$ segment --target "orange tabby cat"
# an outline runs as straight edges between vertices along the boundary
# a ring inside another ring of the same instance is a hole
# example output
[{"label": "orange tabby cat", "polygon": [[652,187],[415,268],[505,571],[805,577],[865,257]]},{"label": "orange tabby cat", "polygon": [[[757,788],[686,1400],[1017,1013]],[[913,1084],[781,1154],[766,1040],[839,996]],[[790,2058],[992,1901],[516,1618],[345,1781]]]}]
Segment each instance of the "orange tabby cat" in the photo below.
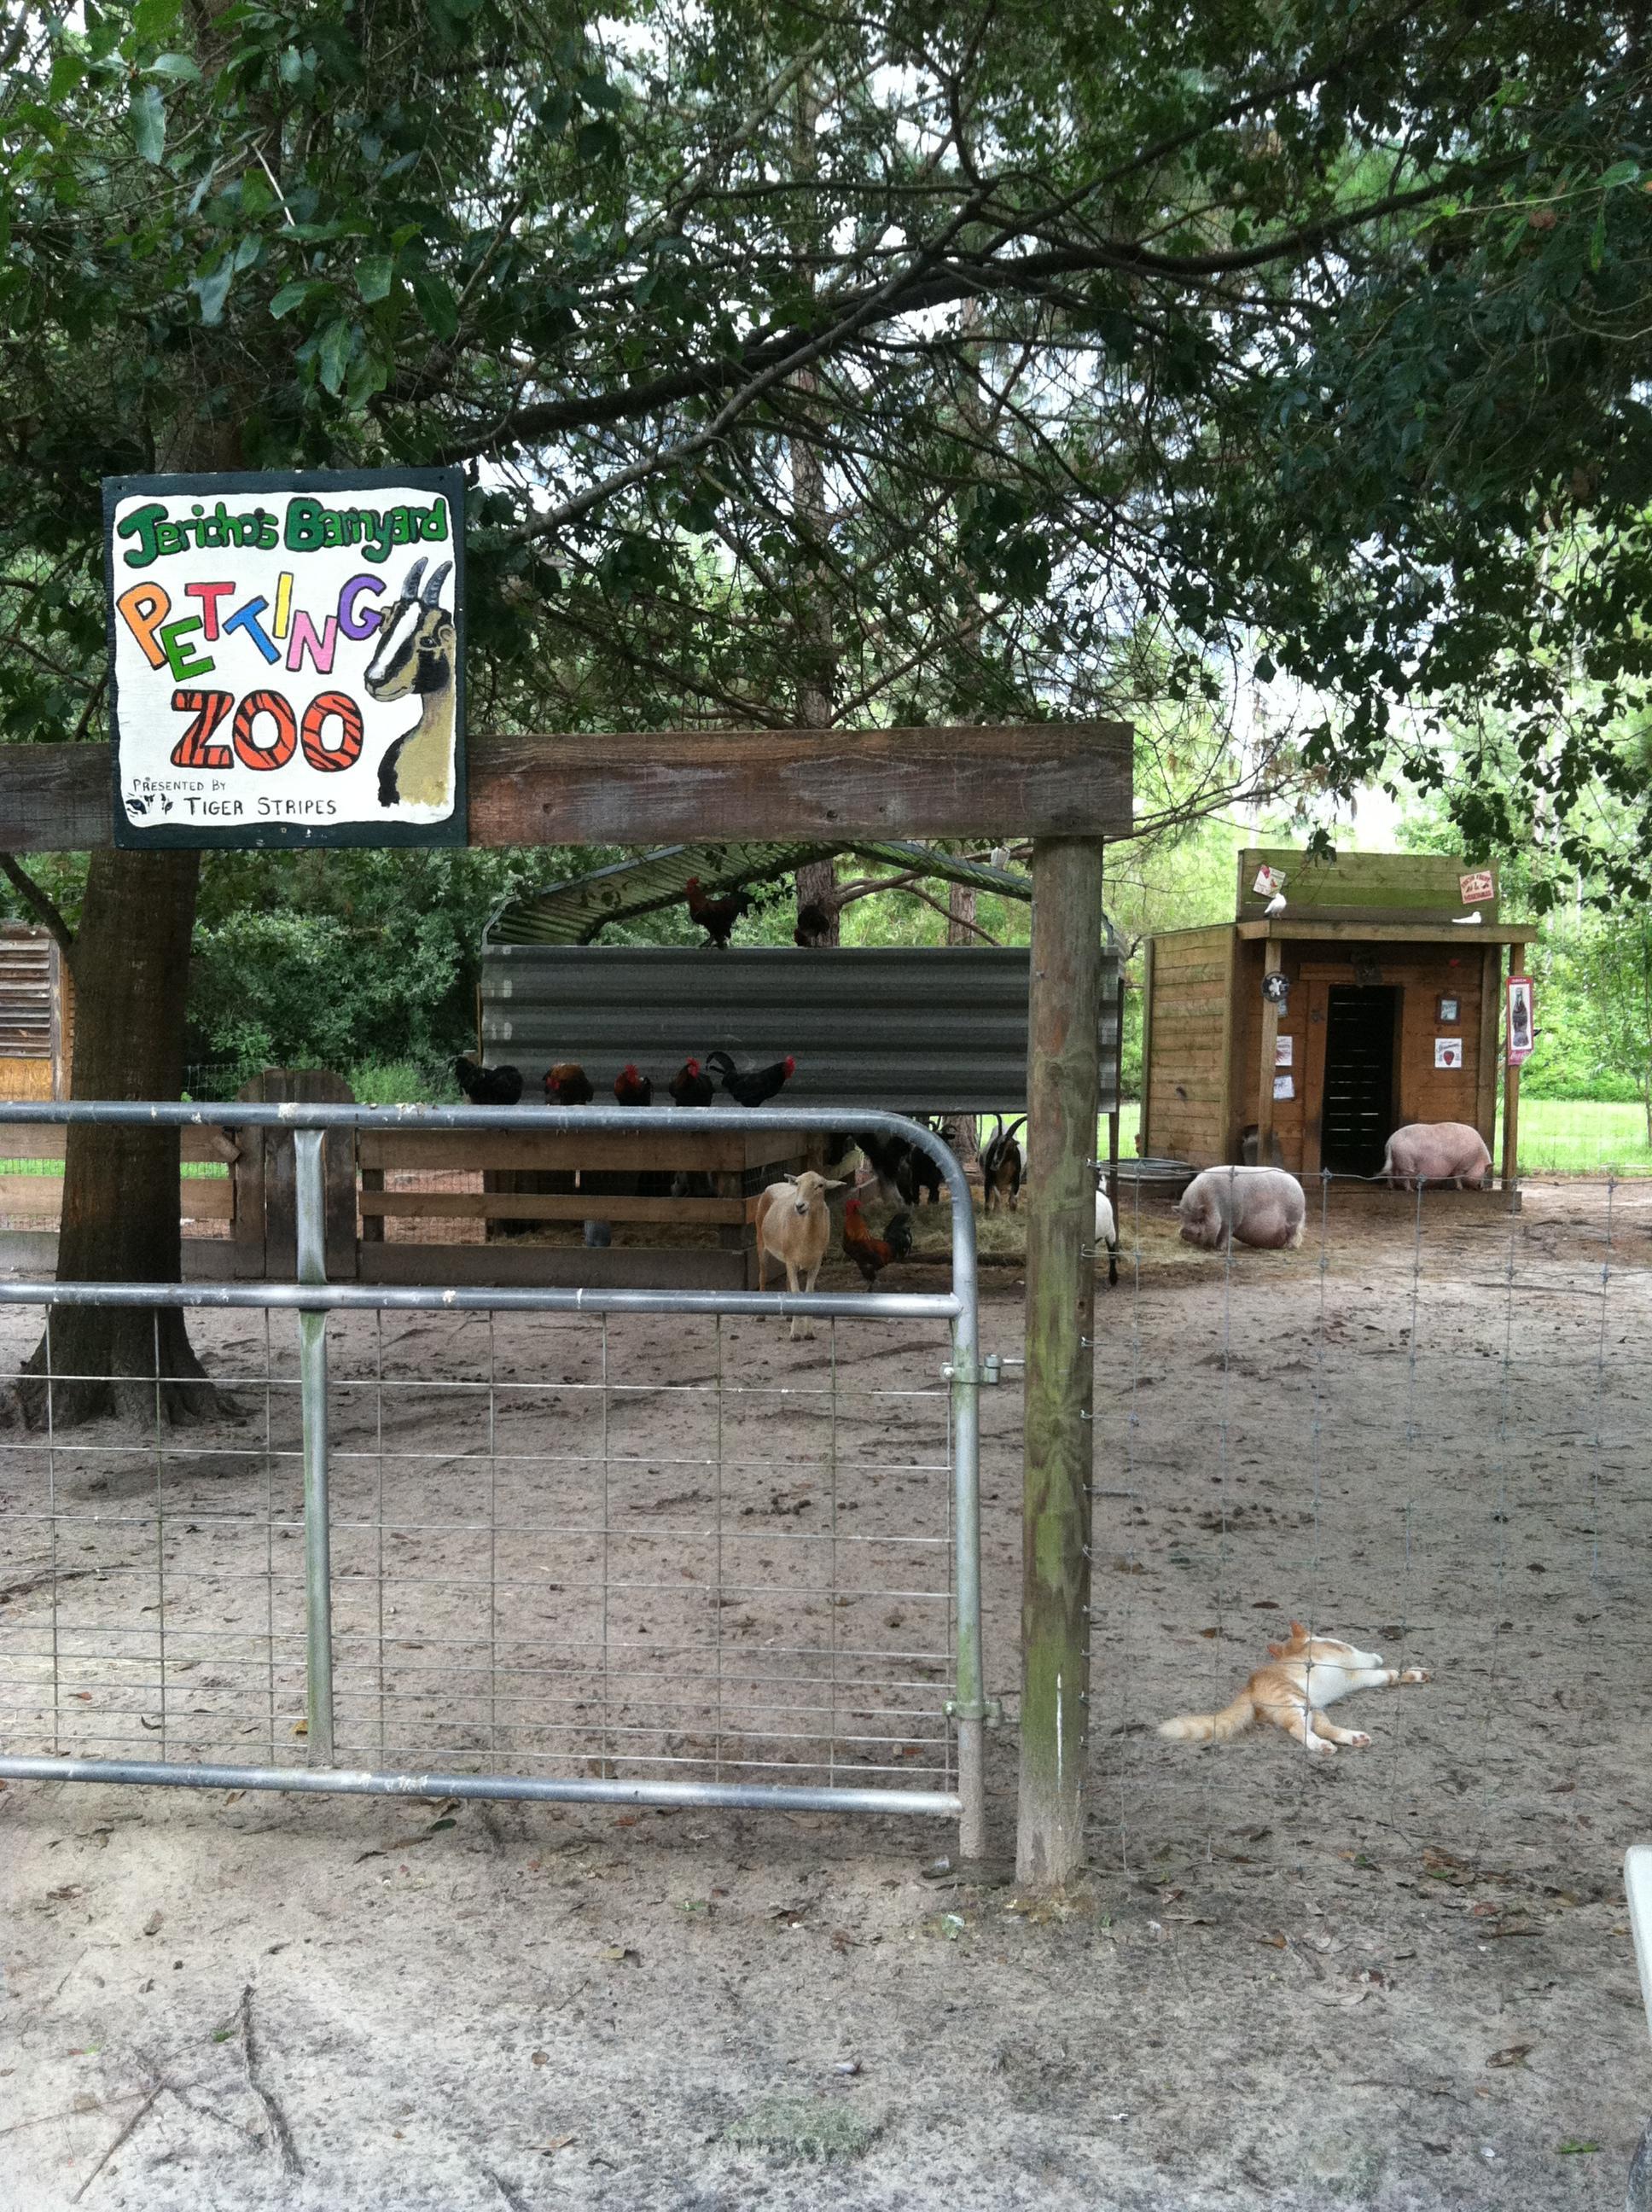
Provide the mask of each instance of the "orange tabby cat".
[{"label": "orange tabby cat", "polygon": [[1311,1636],[1300,1622],[1291,1622],[1289,1641],[1267,1645],[1272,1663],[1257,1668],[1238,1696],[1221,1711],[1207,1715],[1184,1715],[1161,1723],[1158,1733],[1169,1739],[1191,1741],[1225,1741],[1266,1720],[1300,1741],[1312,1754],[1330,1754],[1339,1747],[1368,1747],[1369,1735],[1337,1727],[1324,1717],[1323,1709],[1352,1691],[1367,1687],[1421,1684],[1431,1680],[1427,1669],[1414,1667],[1400,1669],[1383,1665],[1381,1654],[1362,1651],[1339,1639]]}]

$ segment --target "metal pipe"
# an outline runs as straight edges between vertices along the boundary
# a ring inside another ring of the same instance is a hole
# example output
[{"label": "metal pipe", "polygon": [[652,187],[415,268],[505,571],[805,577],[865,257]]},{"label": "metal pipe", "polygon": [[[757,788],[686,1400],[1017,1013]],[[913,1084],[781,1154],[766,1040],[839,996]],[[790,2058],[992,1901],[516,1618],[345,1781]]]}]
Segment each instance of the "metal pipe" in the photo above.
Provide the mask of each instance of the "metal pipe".
[{"label": "metal pipe", "polygon": [[0,1280],[0,1305],[90,1305],[295,1309],[309,1310],[465,1310],[732,1314],[783,1318],[792,1314],[849,1319],[953,1319],[960,1310],[957,1294],[898,1292],[811,1293],[538,1287],[459,1288],[445,1286],[222,1283],[109,1283]]},{"label": "metal pipe", "polygon": [[[304,1492],[307,1746],[308,1757],[317,1766],[331,1766],[334,1751],[328,1443],[328,1362],[325,1310],[309,1306],[298,1312]],[[322,1130],[300,1129],[295,1133],[296,1183],[296,1264],[300,1285],[309,1290],[325,1284],[325,1228]]]},{"label": "metal pipe", "polygon": [[0,1755],[0,1779],[290,1791],[303,1794],[381,1795],[422,1798],[635,1804],[648,1806],[806,1812],[920,1814],[957,1819],[962,1808],[957,1793],[893,1789],[680,1783],[636,1780],[559,1779],[331,1769],[279,1768]]},{"label": "metal pipe", "polygon": [[954,1445],[953,1486],[956,1655],[952,1715],[957,1729],[960,1813],[959,1855],[965,1861],[985,1856],[984,1730],[988,1715],[984,1678],[980,1548],[980,1356],[975,1221],[966,1184],[961,1200],[955,1190],[951,1206],[953,1288],[957,1308],[951,1326],[951,1401]]},{"label": "metal pipe", "polygon": [[[593,1104],[577,1108],[378,1106],[310,1102],[149,1102],[83,1100],[4,1103],[0,1119],[11,1125],[88,1123],[115,1126],[316,1128],[405,1132],[410,1130],[567,1133],[660,1133],[662,1116],[658,1109]],[[954,1196],[968,1196],[968,1184],[944,1138],[903,1115],[884,1109],[844,1108],[747,1109],[733,1106],[696,1109],[683,1115],[683,1125],[695,1131],[836,1131],[862,1129],[902,1138],[927,1153],[941,1167]]]}]

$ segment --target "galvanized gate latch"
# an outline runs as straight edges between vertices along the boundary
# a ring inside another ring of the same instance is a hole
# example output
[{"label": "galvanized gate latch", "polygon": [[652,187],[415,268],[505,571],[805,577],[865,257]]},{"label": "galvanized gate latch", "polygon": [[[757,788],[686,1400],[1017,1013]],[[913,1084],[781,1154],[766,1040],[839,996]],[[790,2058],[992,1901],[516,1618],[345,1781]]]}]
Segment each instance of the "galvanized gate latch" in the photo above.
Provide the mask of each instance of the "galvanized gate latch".
[{"label": "galvanized gate latch", "polygon": [[984,1386],[995,1386],[1000,1383],[1004,1367],[1024,1367],[1024,1360],[993,1352],[983,1355],[975,1373],[951,1360],[943,1363],[939,1370],[942,1379],[948,1382],[973,1383]]}]

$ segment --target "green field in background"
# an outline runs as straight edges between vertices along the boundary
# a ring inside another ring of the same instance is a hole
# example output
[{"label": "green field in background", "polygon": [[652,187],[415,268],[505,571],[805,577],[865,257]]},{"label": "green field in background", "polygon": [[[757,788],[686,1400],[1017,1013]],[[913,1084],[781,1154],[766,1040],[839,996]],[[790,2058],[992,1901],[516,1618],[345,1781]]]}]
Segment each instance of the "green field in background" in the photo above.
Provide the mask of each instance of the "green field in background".
[{"label": "green field in background", "polygon": [[[1652,1175],[1652,1147],[1647,1143],[1645,1112],[1640,1103],[1522,1099],[1519,1107],[1519,1165],[1521,1174]],[[1500,1115],[1494,1160],[1501,1161],[1502,1126]]]},{"label": "green field in background", "polygon": [[[0,1159],[0,1176],[60,1176],[63,1164],[59,1160],[28,1158],[25,1159]],[[181,1164],[179,1171],[182,1177],[191,1179],[227,1179],[229,1170],[227,1164],[214,1162]]]},{"label": "green field in background", "polygon": [[[1522,1175],[1652,1176],[1652,1147],[1647,1143],[1645,1114],[1639,1103],[1522,1099],[1519,1111],[1520,1171]],[[1135,1157],[1139,1109],[1136,1101],[1126,1101],[1121,1119],[1120,1156]],[[1105,1158],[1108,1130],[1103,1119],[1099,1130],[1099,1157]],[[1493,1165],[1501,1165],[1502,1121],[1499,1117]]]}]

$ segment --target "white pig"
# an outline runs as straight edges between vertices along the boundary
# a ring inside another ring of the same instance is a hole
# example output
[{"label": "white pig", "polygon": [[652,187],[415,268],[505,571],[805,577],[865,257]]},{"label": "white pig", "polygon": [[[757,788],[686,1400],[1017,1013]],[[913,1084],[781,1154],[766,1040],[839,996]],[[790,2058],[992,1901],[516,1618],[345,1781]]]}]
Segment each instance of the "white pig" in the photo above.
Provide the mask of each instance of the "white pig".
[{"label": "white pig", "polygon": [[1306,1203],[1301,1184],[1289,1173],[1276,1168],[1234,1166],[1206,1170],[1188,1187],[1179,1202],[1181,1240],[1206,1249],[1219,1250],[1227,1243],[1230,1223],[1233,1241],[1262,1249],[1298,1248],[1303,1241]]},{"label": "white pig", "polygon": [[1389,1137],[1381,1173],[1393,1185],[1415,1189],[1419,1179],[1433,1182],[1455,1181],[1457,1188],[1479,1186],[1490,1164],[1491,1153],[1477,1129],[1458,1122],[1412,1123],[1399,1128]]}]

